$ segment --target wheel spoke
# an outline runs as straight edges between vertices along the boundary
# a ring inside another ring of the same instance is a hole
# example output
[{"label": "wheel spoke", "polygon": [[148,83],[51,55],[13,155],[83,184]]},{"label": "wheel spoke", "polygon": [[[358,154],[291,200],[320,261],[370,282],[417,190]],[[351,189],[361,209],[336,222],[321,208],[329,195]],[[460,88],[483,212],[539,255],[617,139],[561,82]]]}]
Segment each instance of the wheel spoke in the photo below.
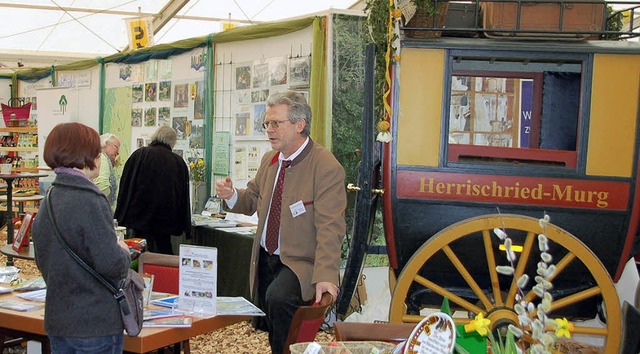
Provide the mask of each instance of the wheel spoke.
[{"label": "wheel spoke", "polygon": [[[554,274],[548,278],[549,281],[553,281],[572,261],[576,258],[575,254],[571,253],[567,253],[556,265],[556,270]],[[531,289],[524,298],[525,301],[529,302],[533,300],[536,295]]]},{"label": "wheel spoke", "polygon": [[[448,298],[452,305],[473,313],[485,313],[482,308],[489,302],[493,304],[486,316],[496,321],[513,322],[518,320],[514,308],[517,290],[517,280],[533,265],[540,228],[538,219],[517,215],[494,214],[469,218],[448,227],[429,238],[404,266],[395,286],[389,313],[390,322],[416,323],[423,319],[412,306],[412,314],[408,313],[407,301],[414,292],[427,290],[433,295],[422,299],[419,305],[420,311],[437,310],[441,304],[436,303],[440,296]],[[618,298],[613,281],[605,268],[596,255],[575,236],[552,224],[548,224],[544,232],[548,239],[554,244],[553,251],[563,255],[555,265],[556,271],[546,279],[550,281],[572,277],[575,272],[589,273],[594,283],[587,289],[552,301],[549,313],[550,318],[561,311],[569,313],[561,315],[570,318],[575,317],[577,309],[590,305],[592,300],[601,298],[608,319],[604,328],[586,326],[586,323],[574,323],[572,333],[598,336],[604,339],[604,353],[617,354],[622,332],[622,321]],[[505,263],[497,257],[503,257],[504,253],[495,250],[495,242],[492,238],[492,231],[496,226],[513,231],[523,243],[523,250],[514,264],[514,275],[508,279],[501,276],[496,270],[496,265]],[[465,289],[449,288],[449,284],[457,279],[445,278],[437,284],[423,276],[439,269],[438,265],[429,261],[442,262],[450,269],[454,266],[461,276],[466,282]],[[455,253],[458,245],[481,252],[479,242],[483,242],[488,274],[482,274],[484,267],[482,256],[469,262],[460,254]],[[456,324],[469,323],[468,315],[453,319]],[[530,290],[524,300],[531,301],[537,296]],[[467,300],[464,294],[471,294],[481,300]],[[479,287],[490,280],[490,288]],[[554,331],[553,326],[549,325],[546,331]],[[482,233],[482,241],[477,237]],[[447,256],[446,261],[441,251]],[[535,312],[530,316],[537,317]]]},{"label": "wheel spoke", "polygon": [[572,329],[572,334],[580,334],[595,335],[599,335],[604,336],[608,335],[608,328],[593,327],[585,326],[579,326],[574,324],[573,331]]},{"label": "wheel spoke", "polygon": [[456,295],[452,292],[438,285],[419,275],[414,276],[414,281],[444,297],[446,297],[452,302],[474,313],[484,313],[483,309],[476,306],[464,299]]},{"label": "wheel spoke", "polygon": [[473,278],[466,268],[455,254],[451,248],[448,245],[442,248],[449,259],[459,272],[465,280],[469,286],[474,292],[478,297],[485,307],[486,311],[488,311],[493,308],[493,306],[490,300],[484,293],[477,283]]},{"label": "wheel spoke", "polygon": [[552,301],[551,307],[551,311],[557,310],[557,309],[580,302],[587,299],[601,294],[601,289],[596,286],[591,288],[587,289],[563,298]]},{"label": "wheel spoke", "polygon": [[488,266],[488,270],[490,277],[491,285],[496,306],[502,306],[503,302],[502,295],[497,272],[496,269],[495,255],[492,246],[490,230],[486,229],[482,231],[486,257]]}]

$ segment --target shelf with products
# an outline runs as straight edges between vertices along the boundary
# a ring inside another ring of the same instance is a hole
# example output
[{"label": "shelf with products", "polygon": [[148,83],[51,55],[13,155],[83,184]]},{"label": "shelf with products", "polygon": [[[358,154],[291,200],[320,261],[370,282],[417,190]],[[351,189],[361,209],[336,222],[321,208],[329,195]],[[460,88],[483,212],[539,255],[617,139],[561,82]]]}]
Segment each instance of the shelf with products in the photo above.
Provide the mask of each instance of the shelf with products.
[{"label": "shelf with products", "polygon": [[38,147],[38,127],[0,127],[0,152],[3,156],[0,157],[0,163],[12,163],[12,173],[17,173],[28,172],[37,173],[38,158],[37,157]]}]

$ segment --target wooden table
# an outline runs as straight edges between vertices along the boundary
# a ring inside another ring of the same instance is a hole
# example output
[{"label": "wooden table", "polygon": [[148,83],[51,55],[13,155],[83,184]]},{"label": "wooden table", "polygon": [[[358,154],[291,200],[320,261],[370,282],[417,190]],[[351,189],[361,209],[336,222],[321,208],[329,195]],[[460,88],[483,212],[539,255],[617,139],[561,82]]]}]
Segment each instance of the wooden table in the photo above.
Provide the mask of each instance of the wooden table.
[{"label": "wooden table", "polygon": [[[12,245],[14,233],[12,218],[13,199],[19,198],[21,197],[13,197],[12,193],[13,191],[13,181],[18,178],[36,178],[45,177],[49,174],[18,173],[11,173],[9,174],[0,174],[0,178],[6,182],[7,186],[6,193],[7,209],[6,213],[7,235],[7,243]],[[13,257],[7,255],[7,266],[13,266]]]},{"label": "wooden table", "polygon": [[[252,316],[230,316],[226,315],[207,318],[194,317],[191,328],[144,328],[138,337],[124,336],[124,348],[126,352],[137,353],[145,353],[181,342],[187,339],[219,329],[243,321],[249,320]],[[44,329],[44,309],[30,312],[21,312],[0,308],[0,333],[4,332],[16,336],[23,336],[27,338],[33,338],[43,343],[43,353],[50,353],[49,342]],[[0,295],[0,300],[14,300],[25,301],[11,294]]]},{"label": "wooden table", "polygon": [[13,249],[11,244],[0,247],[0,253],[1,253],[9,257],[24,259],[29,260],[35,260],[34,246],[31,243],[27,248],[26,246],[21,249],[20,252],[17,252]]}]

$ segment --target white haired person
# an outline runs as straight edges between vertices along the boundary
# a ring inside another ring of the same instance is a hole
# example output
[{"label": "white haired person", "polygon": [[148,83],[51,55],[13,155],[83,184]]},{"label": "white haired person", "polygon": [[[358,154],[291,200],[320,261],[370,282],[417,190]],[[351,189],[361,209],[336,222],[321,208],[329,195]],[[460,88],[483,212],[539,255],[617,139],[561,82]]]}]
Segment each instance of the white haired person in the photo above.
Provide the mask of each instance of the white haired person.
[{"label": "white haired person", "polygon": [[106,133],[100,136],[101,148],[101,162],[99,174],[94,180],[94,183],[98,186],[100,190],[107,198],[112,209],[114,209],[116,199],[118,184],[115,171],[116,159],[119,153],[121,143],[119,138],[115,135],[110,133]]}]

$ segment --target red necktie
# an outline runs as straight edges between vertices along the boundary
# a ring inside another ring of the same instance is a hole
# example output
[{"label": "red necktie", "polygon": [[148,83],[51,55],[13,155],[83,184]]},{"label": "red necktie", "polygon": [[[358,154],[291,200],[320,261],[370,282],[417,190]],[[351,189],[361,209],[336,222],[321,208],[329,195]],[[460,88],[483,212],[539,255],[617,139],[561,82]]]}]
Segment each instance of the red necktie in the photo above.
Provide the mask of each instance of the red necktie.
[{"label": "red necktie", "polygon": [[266,248],[269,254],[273,254],[276,250],[278,246],[278,242],[280,226],[282,196],[285,174],[285,169],[291,165],[291,161],[286,160],[282,162],[272,197],[269,213],[266,232],[266,241],[265,239]]}]

